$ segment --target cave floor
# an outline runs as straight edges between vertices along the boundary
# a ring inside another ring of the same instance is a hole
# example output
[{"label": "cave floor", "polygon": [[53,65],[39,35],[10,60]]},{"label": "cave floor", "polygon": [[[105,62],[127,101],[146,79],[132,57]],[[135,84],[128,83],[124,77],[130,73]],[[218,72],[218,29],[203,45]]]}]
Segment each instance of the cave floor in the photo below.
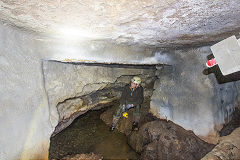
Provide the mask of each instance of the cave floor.
[{"label": "cave floor", "polygon": [[106,109],[94,111],[90,111],[83,115],[78,117],[70,126],[55,136],[51,138],[49,154],[49,159],[60,159],[68,155],[72,155],[85,153],[89,153],[93,152],[93,153],[101,155],[106,159],[138,159],[139,155],[127,144],[127,138],[124,134],[117,131],[111,132],[110,133],[109,128],[100,118],[101,113]]}]

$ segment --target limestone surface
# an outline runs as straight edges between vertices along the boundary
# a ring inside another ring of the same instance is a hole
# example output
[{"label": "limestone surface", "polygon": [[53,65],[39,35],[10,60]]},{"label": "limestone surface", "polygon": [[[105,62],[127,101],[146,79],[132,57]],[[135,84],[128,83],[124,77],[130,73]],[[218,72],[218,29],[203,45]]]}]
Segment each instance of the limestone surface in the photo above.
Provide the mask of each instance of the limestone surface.
[{"label": "limestone surface", "polygon": [[201,48],[196,48],[181,50],[169,51],[170,55],[175,56],[175,64],[172,66],[159,68],[156,73],[159,78],[155,83],[153,95],[151,99],[151,105],[150,107],[151,113],[160,118],[170,120],[188,130],[192,130],[197,135],[209,142],[217,144],[218,139],[217,130],[221,129],[221,125],[229,121],[237,103],[239,95],[238,91],[239,83],[234,82],[240,78],[232,77],[227,77],[222,75],[217,65],[211,69],[207,69],[205,62],[208,56],[212,54],[209,47],[203,47]]},{"label": "limestone surface", "polygon": [[47,159],[51,133],[52,133],[54,129],[49,120],[49,110],[47,96],[44,86],[44,78],[42,72],[42,64],[39,56],[34,48],[35,44],[32,40],[32,36],[13,28],[9,28],[0,24],[0,96],[0,129],[1,127],[0,136],[0,160],[34,159]]},{"label": "limestone surface", "polygon": [[238,0],[224,0],[218,1],[210,0],[169,0],[165,1],[149,0],[136,1],[134,0],[113,0],[109,1],[103,0],[96,1],[92,0],[59,0],[55,1],[43,0],[2,0],[0,3],[0,19],[9,23],[25,28],[46,33],[50,35],[64,36],[66,39],[66,33],[70,36],[80,35],[82,39],[103,40],[108,40],[117,43],[150,45],[167,47],[168,46],[177,46],[189,44],[209,43],[221,40],[239,32],[240,17],[240,5]]}]

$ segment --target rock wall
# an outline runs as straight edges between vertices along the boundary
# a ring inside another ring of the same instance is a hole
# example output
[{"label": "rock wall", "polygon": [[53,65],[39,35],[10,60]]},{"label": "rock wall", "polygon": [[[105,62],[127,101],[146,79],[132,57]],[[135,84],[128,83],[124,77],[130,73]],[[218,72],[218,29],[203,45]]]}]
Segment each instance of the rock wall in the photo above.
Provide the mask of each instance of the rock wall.
[{"label": "rock wall", "polygon": [[0,96],[0,129],[1,127],[0,136],[0,160],[27,159],[48,159],[48,150],[50,141],[49,137],[53,131],[53,129],[49,121],[49,111],[47,97],[44,87],[44,84],[42,70],[42,65],[40,57],[34,48],[35,44],[32,40],[32,35],[28,34],[25,32],[0,24]]},{"label": "rock wall", "polygon": [[[143,87],[146,87],[155,80],[155,68],[143,69],[129,68],[118,66],[105,65],[101,66],[91,65],[93,66],[65,63],[50,61],[43,61],[43,68],[45,80],[45,86],[48,96],[49,104],[51,112],[51,120],[54,125],[56,125],[60,122],[62,123],[58,126],[55,131],[58,132],[66,127],[79,115],[84,113],[100,104],[104,104],[109,103],[120,98],[121,94],[121,90],[123,86],[130,82],[130,80],[133,75],[137,75],[141,77],[143,81]],[[147,89],[144,94],[150,98],[151,94]]]},{"label": "rock wall", "polygon": [[157,73],[158,79],[155,84],[154,88],[155,88],[151,101],[151,112],[159,118],[170,120],[188,130],[192,130],[197,135],[201,137],[205,140],[212,143],[216,143],[218,136],[216,130],[220,129],[222,124],[230,120],[237,101],[239,84],[234,81],[234,77],[223,77],[220,72],[217,66],[211,69],[206,69],[205,63],[207,59],[207,56],[211,55],[210,47],[201,47],[203,48],[188,49],[184,50],[168,51],[169,55],[171,55],[175,61],[173,66],[163,67],[158,68]]}]

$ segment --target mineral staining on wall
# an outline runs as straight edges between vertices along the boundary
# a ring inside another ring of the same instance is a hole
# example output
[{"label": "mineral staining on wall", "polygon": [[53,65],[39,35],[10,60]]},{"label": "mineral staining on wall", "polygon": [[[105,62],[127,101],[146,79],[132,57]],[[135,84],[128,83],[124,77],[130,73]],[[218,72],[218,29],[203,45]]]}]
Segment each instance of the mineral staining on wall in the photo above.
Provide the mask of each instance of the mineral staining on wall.
[{"label": "mineral staining on wall", "polygon": [[212,143],[216,143],[218,136],[216,130],[218,128],[224,123],[226,119],[230,119],[238,98],[237,83],[233,82],[218,84],[217,78],[215,77],[214,72],[208,75],[204,75],[203,72],[206,68],[204,64],[207,56],[211,54],[209,47],[201,47],[203,48],[188,49],[184,50],[170,51],[169,53],[176,57],[175,65],[167,67],[159,68],[157,72],[158,79],[155,84],[154,88],[155,88],[151,101],[151,112],[159,118],[170,120],[188,130],[193,130],[195,134],[201,137],[205,140]]}]

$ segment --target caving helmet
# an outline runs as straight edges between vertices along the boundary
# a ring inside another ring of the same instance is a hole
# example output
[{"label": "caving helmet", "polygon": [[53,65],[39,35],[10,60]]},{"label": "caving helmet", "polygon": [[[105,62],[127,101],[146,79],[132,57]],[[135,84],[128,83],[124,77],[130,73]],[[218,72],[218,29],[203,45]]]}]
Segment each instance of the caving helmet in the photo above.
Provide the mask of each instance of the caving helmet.
[{"label": "caving helmet", "polygon": [[131,82],[137,84],[138,86],[141,82],[141,78],[137,76],[134,76],[131,80]]}]

